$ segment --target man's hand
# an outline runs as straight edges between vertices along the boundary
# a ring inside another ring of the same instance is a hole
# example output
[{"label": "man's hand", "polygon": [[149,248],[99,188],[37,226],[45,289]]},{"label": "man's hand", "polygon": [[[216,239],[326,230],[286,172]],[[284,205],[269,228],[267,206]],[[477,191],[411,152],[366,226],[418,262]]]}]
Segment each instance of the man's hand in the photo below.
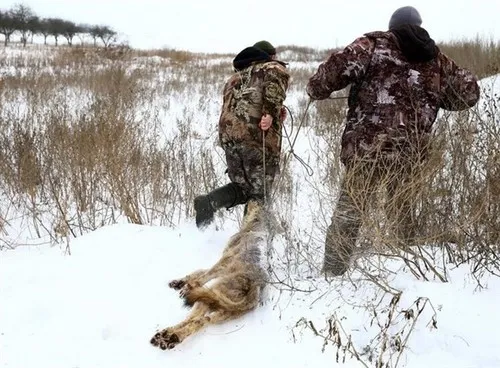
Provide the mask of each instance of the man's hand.
[{"label": "man's hand", "polygon": [[264,114],[261,119],[259,126],[262,130],[267,131],[271,126],[273,122],[273,117],[269,114]]},{"label": "man's hand", "polygon": [[280,121],[283,122],[286,120],[287,114],[287,110],[285,106],[282,106],[281,110],[280,111]]}]

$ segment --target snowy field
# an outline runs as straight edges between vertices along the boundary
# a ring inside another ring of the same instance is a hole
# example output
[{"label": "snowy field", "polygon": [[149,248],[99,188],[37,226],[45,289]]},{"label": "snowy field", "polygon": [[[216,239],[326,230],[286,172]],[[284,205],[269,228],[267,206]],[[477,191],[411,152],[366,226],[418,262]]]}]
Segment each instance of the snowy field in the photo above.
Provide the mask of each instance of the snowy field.
[{"label": "snowy field", "polygon": [[[322,340],[298,322],[303,318],[321,328],[330,314],[335,313],[351,331],[359,350],[374,336],[369,313],[354,304],[361,305],[373,297],[373,285],[361,282],[355,292],[347,281],[302,280],[296,275],[296,288],[314,288],[312,292],[280,292],[270,287],[269,298],[262,307],[242,318],[216,326],[210,326],[197,335],[190,337],[172,351],[162,351],[150,345],[149,340],[156,330],[175,324],[187,316],[187,312],[177,294],[167,286],[169,281],[199,268],[208,267],[217,260],[229,236],[237,230],[237,225],[230,226],[224,231],[199,232],[191,221],[171,230],[160,227],[129,225],[108,226],[72,241],[70,257],[57,248],[28,247],[2,253],[0,272],[1,287],[0,342],[2,367],[92,368],[155,367],[177,366],[252,367],[270,364],[277,367],[335,367],[337,349],[329,344],[322,353]],[[500,302],[500,279],[490,279],[487,289],[476,291],[474,282],[468,278],[465,268],[454,271],[451,283],[417,282],[406,274],[397,275],[393,281],[403,292],[401,307],[407,307],[419,297],[429,298],[435,308],[437,328],[429,327],[434,313],[427,305],[409,342],[410,349],[402,358],[405,367],[493,368],[500,367],[500,342],[497,336],[500,320],[497,307]],[[361,363],[349,359],[338,366],[363,367]]]},{"label": "snowy field", "polygon": [[[149,340],[156,331],[181,321],[188,313],[177,293],[168,287],[169,281],[201,268],[209,267],[218,260],[227,241],[238,230],[241,210],[226,213],[223,220],[203,231],[196,229],[193,218],[182,218],[173,226],[120,224],[108,225],[65,242],[39,245],[23,220],[13,221],[8,235],[10,244],[20,243],[15,249],[0,251],[0,367],[28,368],[251,367],[355,367],[500,368],[500,317],[497,311],[500,300],[500,278],[485,277],[480,289],[467,264],[451,270],[446,284],[436,280],[418,281],[397,261],[373,257],[372,262],[384,262],[388,270],[386,281],[399,297],[383,291],[361,273],[353,272],[344,278],[325,280],[319,273],[321,254],[312,256],[304,266],[301,259],[286,260],[302,253],[289,251],[288,238],[277,234],[273,243],[275,279],[282,281],[269,285],[264,305],[240,319],[207,328],[170,351],[162,351],[150,345]],[[325,168],[317,155],[325,143],[310,126],[303,126],[295,146],[295,152],[315,169],[313,176],[308,176],[304,167],[294,158],[292,166],[294,202],[276,206],[295,228],[294,236],[315,250],[322,248],[322,228],[330,215],[331,204],[320,204]],[[213,136],[213,123],[217,120],[220,97],[216,86],[205,90],[199,86],[191,96],[172,94],[163,111],[164,137],[176,130],[169,122],[179,120],[188,113],[197,124],[194,129],[201,135]],[[297,116],[305,92],[294,86],[286,102]],[[482,80],[483,93],[499,94],[497,76]],[[16,73],[8,65],[2,74]],[[205,101],[204,109],[198,109],[200,99]],[[294,62],[294,68],[304,67],[304,63]],[[308,68],[312,71],[318,64],[313,62]],[[408,347],[400,352],[399,345]]]}]

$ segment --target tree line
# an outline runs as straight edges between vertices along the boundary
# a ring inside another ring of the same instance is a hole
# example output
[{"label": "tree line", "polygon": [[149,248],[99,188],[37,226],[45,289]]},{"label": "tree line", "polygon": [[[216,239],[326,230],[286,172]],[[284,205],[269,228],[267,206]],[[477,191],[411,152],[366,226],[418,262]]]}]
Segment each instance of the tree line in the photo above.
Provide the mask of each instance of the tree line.
[{"label": "tree line", "polygon": [[30,39],[32,43],[34,35],[40,35],[44,37],[44,43],[46,46],[48,37],[54,37],[56,47],[60,38],[64,38],[69,46],[72,46],[74,38],[78,37],[82,43],[85,36],[90,36],[93,40],[94,46],[97,46],[98,41],[101,41],[105,48],[116,42],[117,32],[108,26],[102,25],[77,24],[71,21],[58,18],[42,18],[36,15],[30,7],[23,4],[16,4],[11,9],[5,10],[0,9],[0,32],[4,37],[4,45],[7,46],[14,34],[20,35],[20,40],[24,47]]}]

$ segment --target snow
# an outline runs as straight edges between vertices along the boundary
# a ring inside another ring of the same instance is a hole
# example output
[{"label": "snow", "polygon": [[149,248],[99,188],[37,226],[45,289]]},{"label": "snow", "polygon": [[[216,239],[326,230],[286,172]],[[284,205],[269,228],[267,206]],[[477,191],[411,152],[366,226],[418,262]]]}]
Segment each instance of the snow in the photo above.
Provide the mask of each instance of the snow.
[{"label": "snow", "polygon": [[[351,368],[367,366],[329,344],[323,349],[324,340],[312,332],[313,325],[321,335],[328,336],[328,320],[335,316],[344,345],[350,334],[354,347],[366,363],[371,353],[376,359],[380,352],[380,328],[388,319],[392,295],[383,292],[358,271],[348,277],[326,280],[319,274],[324,226],[331,212],[330,203],[320,203],[325,186],[322,182],[327,170],[325,162],[317,161],[317,152],[326,152],[329,144],[324,137],[315,135],[313,127],[303,126],[294,148],[296,153],[315,170],[312,178],[298,161],[292,158],[291,171],[297,181],[292,189],[297,194],[295,203],[287,203],[277,209],[295,228],[293,235],[308,248],[298,252],[279,233],[274,240],[272,264],[278,283],[269,284],[263,306],[236,320],[208,327],[170,351],[161,351],[148,342],[156,331],[180,322],[188,313],[177,293],[168,287],[168,282],[201,268],[209,267],[217,261],[230,237],[238,231],[241,209],[226,214],[222,226],[212,226],[204,231],[197,230],[192,219],[182,219],[174,228],[155,225],[134,225],[123,223],[105,226],[64,243],[21,246],[0,253],[0,368],[43,368],[228,367],[238,368],[268,366],[293,368],[342,366]],[[387,337],[406,336],[410,332],[407,348],[400,357],[399,366],[411,368],[472,368],[500,368],[500,339],[496,336],[499,329],[500,279],[492,277],[483,280],[484,288],[479,289],[467,265],[451,270],[448,283],[416,280],[398,261],[371,256],[359,262],[384,262],[388,270],[387,284],[401,292],[395,316],[387,327]],[[194,130],[202,137],[212,133],[220,102],[216,84],[207,90],[193,88],[190,97],[174,90],[167,96],[162,120],[180,124],[180,119],[199,123]],[[304,92],[294,86],[286,100],[296,116]],[[404,310],[417,310],[416,301],[424,307],[413,328],[411,320],[404,319]],[[134,61],[152,66],[162,63],[162,58],[155,56]],[[294,61],[289,67],[313,69],[317,64]],[[164,136],[173,135],[179,127],[175,124],[164,124]],[[391,351],[382,356],[394,367],[398,353]],[[158,75],[158,84],[168,77],[168,71]],[[374,317],[373,306],[377,301],[382,306]],[[208,62],[217,64],[231,61],[220,58]],[[13,226],[28,226],[21,218]],[[17,243],[34,243],[20,238]],[[17,242],[5,235],[11,243]]]},{"label": "snow", "polygon": [[[350,305],[372,298],[373,290],[361,282],[361,290],[355,290],[345,281],[328,282],[320,279],[299,280],[296,286],[303,288],[314,285],[317,289],[310,293],[280,293],[270,286],[269,298],[263,306],[240,319],[209,327],[186,340],[172,351],[162,351],[151,346],[148,341],[156,330],[177,323],[188,314],[175,291],[168,288],[168,281],[203,267],[208,267],[216,261],[229,237],[237,230],[236,222],[224,230],[200,232],[191,220],[173,229],[125,224],[108,226],[76,239],[70,245],[71,256],[61,247],[25,247],[2,253],[1,268],[0,363],[2,367],[107,367],[158,367],[173,366],[198,367],[202,365],[225,367],[233,366],[248,367],[265,364],[283,367],[334,367],[335,348],[329,346],[321,353],[322,341],[310,332],[294,327],[301,318],[313,321],[316,326],[321,326],[322,320],[333,312],[344,318],[344,324],[352,329],[355,341],[369,340],[371,328],[364,310]],[[495,336],[500,323],[500,316],[496,313],[499,300],[500,279],[491,279],[487,289],[477,292],[473,283],[467,280],[464,270],[456,270],[451,283],[417,282],[406,274],[398,275],[393,282],[404,291],[403,305],[410,305],[416,298],[425,296],[431,300],[437,314],[438,329],[429,329],[425,319],[410,341],[410,351],[406,357],[407,367],[500,367],[499,341]],[[349,360],[345,367],[361,367],[359,363]]]},{"label": "snow", "polygon": [[[500,73],[483,79],[480,82],[481,93],[481,97],[477,105],[480,113],[485,118],[489,118],[488,121],[491,121],[492,114],[491,113],[497,110],[500,99]],[[492,125],[498,125],[500,122],[500,118],[497,114],[493,114],[493,118]]]},{"label": "snow", "polygon": [[[149,341],[155,330],[180,321],[187,313],[176,293],[167,287],[167,281],[215,262],[232,230],[204,233],[196,230],[191,222],[173,230],[156,227],[121,225],[107,227],[75,240],[71,247],[71,256],[61,254],[59,248],[26,248],[2,255],[1,280],[9,280],[8,284],[2,283],[1,296],[2,304],[1,325],[2,367],[30,367],[34,365],[48,367],[158,367],[181,364],[194,367],[211,360],[222,366],[229,366],[238,355],[245,354],[244,365],[249,367],[268,359],[308,366],[307,346],[300,345],[291,346],[289,334],[269,305],[243,319],[212,328],[188,340],[175,351],[166,353],[150,346]],[[260,350],[259,346],[273,348],[264,354],[248,354],[249,344]],[[283,349],[291,349],[290,355],[282,356]]]}]

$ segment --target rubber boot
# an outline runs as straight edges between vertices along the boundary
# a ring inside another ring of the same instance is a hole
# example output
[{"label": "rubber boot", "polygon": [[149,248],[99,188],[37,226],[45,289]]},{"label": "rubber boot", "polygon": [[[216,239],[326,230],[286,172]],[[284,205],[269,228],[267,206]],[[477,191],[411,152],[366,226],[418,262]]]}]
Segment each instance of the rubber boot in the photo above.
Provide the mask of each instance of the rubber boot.
[{"label": "rubber boot", "polygon": [[197,196],[194,200],[194,208],[196,212],[196,224],[198,228],[204,228],[213,222],[215,211],[222,208],[230,208],[240,204],[246,203],[246,199],[242,189],[238,184],[231,183],[216,189],[205,195]]}]

